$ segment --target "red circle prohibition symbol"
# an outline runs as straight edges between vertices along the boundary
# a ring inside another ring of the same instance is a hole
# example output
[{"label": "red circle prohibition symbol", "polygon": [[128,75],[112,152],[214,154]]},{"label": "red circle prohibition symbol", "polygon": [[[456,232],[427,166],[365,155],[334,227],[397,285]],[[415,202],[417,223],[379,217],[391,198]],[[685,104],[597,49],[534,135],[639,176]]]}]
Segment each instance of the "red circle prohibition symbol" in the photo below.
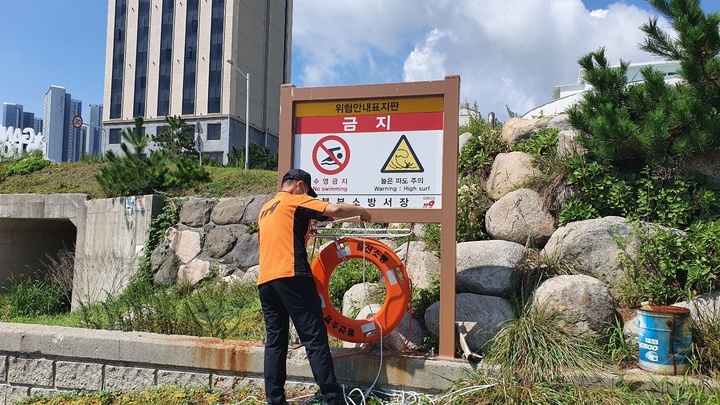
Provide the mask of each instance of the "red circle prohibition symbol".
[{"label": "red circle prohibition symbol", "polygon": [[[330,135],[322,138],[316,143],[313,149],[312,159],[315,167],[318,171],[326,175],[334,175],[339,173],[347,167],[350,159],[350,150],[346,141],[341,137],[334,135]],[[329,147],[325,144],[330,141],[334,141],[340,144],[340,147]],[[326,156],[328,156],[321,159],[317,157],[321,149]],[[327,168],[322,166],[327,165],[332,166],[337,164],[337,168]]]}]

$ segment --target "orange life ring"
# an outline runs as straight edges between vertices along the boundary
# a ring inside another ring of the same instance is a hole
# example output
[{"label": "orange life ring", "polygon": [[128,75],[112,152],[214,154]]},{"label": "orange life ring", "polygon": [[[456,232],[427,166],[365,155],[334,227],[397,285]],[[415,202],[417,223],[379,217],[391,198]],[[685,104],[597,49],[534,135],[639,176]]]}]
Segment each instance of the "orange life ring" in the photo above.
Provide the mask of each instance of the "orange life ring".
[{"label": "orange life ring", "polygon": [[[363,343],[375,341],[386,335],[399,325],[403,317],[408,311],[408,305],[410,298],[410,283],[404,264],[390,248],[378,241],[372,239],[342,238],[335,243],[331,243],[322,250],[312,263],[312,270],[322,302],[324,319],[328,333],[337,338],[348,342]],[[329,295],[329,284],[331,275],[338,265],[346,259],[357,258],[368,260],[378,268],[384,277],[386,289],[386,298],[381,309],[366,319],[355,319],[347,318],[332,305]]]}]

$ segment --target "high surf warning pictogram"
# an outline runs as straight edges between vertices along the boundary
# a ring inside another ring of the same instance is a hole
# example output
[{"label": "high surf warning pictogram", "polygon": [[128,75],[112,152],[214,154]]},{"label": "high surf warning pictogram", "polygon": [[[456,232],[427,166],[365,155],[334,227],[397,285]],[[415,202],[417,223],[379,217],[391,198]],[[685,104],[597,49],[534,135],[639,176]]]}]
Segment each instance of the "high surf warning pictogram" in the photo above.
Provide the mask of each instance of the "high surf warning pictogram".
[{"label": "high surf warning pictogram", "polygon": [[400,139],[394,147],[391,153],[384,164],[381,170],[382,173],[421,173],[425,171],[414,150],[405,135],[401,135]]}]

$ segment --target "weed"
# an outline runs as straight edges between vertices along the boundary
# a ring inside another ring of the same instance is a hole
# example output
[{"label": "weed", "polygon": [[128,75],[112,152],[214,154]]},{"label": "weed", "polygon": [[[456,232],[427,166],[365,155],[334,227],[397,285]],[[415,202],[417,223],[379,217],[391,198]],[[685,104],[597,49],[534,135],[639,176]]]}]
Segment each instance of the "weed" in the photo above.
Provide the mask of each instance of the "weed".
[{"label": "weed", "polygon": [[531,385],[539,382],[544,383],[567,382],[564,373],[567,369],[581,371],[596,370],[600,368],[605,355],[597,345],[597,341],[589,337],[579,336],[560,326],[555,321],[558,315],[546,313],[544,306],[534,306],[529,303],[525,305],[525,311],[518,317],[506,323],[494,339],[485,359],[491,364],[497,364],[500,368],[500,375],[507,379],[513,379],[524,385]]},{"label": "weed", "polygon": [[7,311],[7,317],[11,318],[18,317],[32,317],[44,315],[55,315],[63,312],[69,310],[69,301],[65,298],[65,294],[62,288],[43,277],[34,278],[28,277],[22,277],[16,278],[14,277],[9,280],[5,300],[6,304],[11,308]]}]

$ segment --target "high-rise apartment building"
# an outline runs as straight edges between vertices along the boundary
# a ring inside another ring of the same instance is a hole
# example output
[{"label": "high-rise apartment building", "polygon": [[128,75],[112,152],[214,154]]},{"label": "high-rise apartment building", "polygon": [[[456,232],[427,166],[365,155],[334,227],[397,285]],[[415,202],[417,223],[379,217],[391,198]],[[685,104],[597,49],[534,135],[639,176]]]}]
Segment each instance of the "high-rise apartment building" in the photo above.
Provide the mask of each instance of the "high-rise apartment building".
[{"label": "high-rise apartment building", "polygon": [[[246,124],[249,124],[249,140],[276,152],[278,143],[280,86],[290,80],[292,13],[293,0],[109,0],[103,122],[108,134],[106,149],[119,151],[121,129],[134,125],[134,116],[144,116],[146,133],[152,136],[161,131],[165,116],[179,116],[196,127],[196,136],[201,138],[202,151],[224,164],[232,147],[244,148]],[[250,103],[246,106],[248,74]],[[245,123],[246,107],[249,107],[249,123]]]},{"label": "high-rise apartment building", "polygon": [[64,87],[51,85],[44,98],[43,136],[47,138],[46,157],[50,160],[55,162],[76,161],[80,159],[84,145],[83,136],[84,132],[74,127],[72,123],[73,116],[82,114],[82,101],[72,99],[70,93],[67,93]]},{"label": "high-rise apartment building", "polygon": [[43,119],[41,118],[34,118],[33,124],[32,128],[33,127],[36,134],[41,133],[42,133],[43,129]]},{"label": "high-rise apartment building", "polygon": [[67,154],[64,161],[79,161],[85,146],[85,131],[81,128],[77,128],[71,123],[74,116],[82,116],[82,101],[72,99],[68,93],[66,99],[68,115],[66,120],[68,124],[67,129],[66,148]]},{"label": "high-rise apartment building", "polygon": [[24,129],[22,126],[23,114],[23,105],[11,103],[3,103],[3,109],[2,126],[5,127],[21,128]]},{"label": "high-rise apartment building", "polygon": [[103,129],[102,125],[103,105],[95,104],[90,104],[86,122],[87,126],[86,131],[86,145],[85,152],[90,155],[101,156],[103,152]]},{"label": "high-rise apartment building", "polygon": [[25,112],[22,104],[8,103],[3,103],[3,113],[1,126],[24,129],[29,128],[34,128],[35,113],[29,112]]},{"label": "high-rise apartment building", "polygon": [[28,128],[30,128],[34,126],[34,116],[35,114],[31,112],[26,112],[24,111],[22,115],[22,126],[21,126],[23,129]]}]

